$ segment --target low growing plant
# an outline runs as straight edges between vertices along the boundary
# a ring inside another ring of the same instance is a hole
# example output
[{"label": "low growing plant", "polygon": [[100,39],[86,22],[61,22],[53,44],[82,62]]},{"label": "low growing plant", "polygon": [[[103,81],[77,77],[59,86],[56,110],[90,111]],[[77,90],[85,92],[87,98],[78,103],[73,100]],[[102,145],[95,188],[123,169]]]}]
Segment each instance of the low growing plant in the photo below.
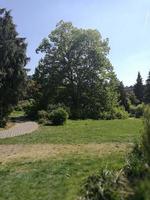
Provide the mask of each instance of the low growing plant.
[{"label": "low growing plant", "polygon": [[58,108],[56,109],[51,112],[49,117],[53,125],[63,125],[66,121],[68,118],[68,113],[62,108]]}]

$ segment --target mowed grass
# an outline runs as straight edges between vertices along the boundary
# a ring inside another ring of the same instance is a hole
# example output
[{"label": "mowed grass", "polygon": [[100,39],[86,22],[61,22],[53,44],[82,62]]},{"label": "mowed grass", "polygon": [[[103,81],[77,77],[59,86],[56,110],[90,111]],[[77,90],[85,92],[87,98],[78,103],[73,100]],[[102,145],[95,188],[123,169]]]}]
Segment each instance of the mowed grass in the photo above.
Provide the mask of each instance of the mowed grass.
[{"label": "mowed grass", "polygon": [[0,144],[15,144],[19,143],[24,144],[49,143],[56,144],[83,144],[92,143],[115,142],[132,142],[138,139],[140,135],[140,133],[142,129],[142,120],[140,119],[129,119],[125,120],[79,120],[75,121],[69,120],[68,121],[64,126],[41,126],[38,130],[31,134],[26,135],[7,139],[0,139]]},{"label": "mowed grass", "polygon": [[[81,188],[84,182],[89,175],[96,174],[104,168],[110,169],[115,171],[121,169],[125,162],[125,156],[131,148],[128,148],[129,143],[139,139],[142,128],[142,119],[128,119],[126,120],[114,120],[110,121],[92,120],[80,120],[74,121],[70,120],[63,126],[40,126],[39,130],[35,131],[34,133],[22,136],[0,140],[0,144],[5,144],[7,145],[1,145],[2,149],[6,154],[7,159],[3,158],[0,164],[0,200],[54,200],[76,200],[80,193]],[[127,145],[126,149],[120,150],[119,146],[115,143],[121,143]],[[100,149],[97,146],[98,144],[106,146],[106,152],[104,148]],[[39,145],[39,150],[32,149],[35,151],[34,152],[30,149],[35,148],[34,145]],[[108,151],[108,145],[113,148],[112,152]],[[93,145],[87,150],[86,151],[86,145]],[[46,146],[53,149],[47,152]],[[45,156],[39,155],[42,151]],[[17,152],[13,149],[18,147]],[[50,155],[53,151],[54,156]],[[19,156],[23,153],[23,157]],[[34,156],[26,156],[30,154]],[[15,157],[11,157],[12,154]],[[23,148],[25,152],[21,149]],[[18,152],[20,148],[20,153]]]},{"label": "mowed grass", "polygon": [[34,161],[30,160],[4,164],[0,166],[0,200],[56,200],[54,199],[61,200],[76,200],[79,193],[81,189],[82,185],[88,176],[99,172],[103,168],[115,170],[119,170],[122,166],[124,162],[124,156],[121,154],[114,154],[100,158],[94,156],[85,156],[70,155],[67,157],[60,159],[55,159]]}]

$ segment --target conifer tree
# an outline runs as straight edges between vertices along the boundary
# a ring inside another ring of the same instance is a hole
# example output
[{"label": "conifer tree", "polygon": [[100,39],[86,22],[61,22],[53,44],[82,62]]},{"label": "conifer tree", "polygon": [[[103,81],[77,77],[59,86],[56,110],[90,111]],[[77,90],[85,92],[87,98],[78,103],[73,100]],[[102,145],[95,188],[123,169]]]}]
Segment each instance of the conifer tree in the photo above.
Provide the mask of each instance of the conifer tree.
[{"label": "conifer tree", "polygon": [[5,126],[7,119],[8,116],[13,106],[17,104],[17,102],[23,90],[26,76],[26,72],[25,67],[26,64],[28,59],[26,55],[26,49],[27,45],[25,42],[25,38],[23,38],[19,37],[17,32],[16,31],[16,27],[10,14],[10,12],[5,9],[0,9],[0,127]]},{"label": "conifer tree", "polygon": [[136,79],[136,84],[134,86],[134,92],[136,97],[139,101],[139,103],[142,103],[143,102],[144,88],[142,78],[140,72],[138,72],[137,81]]}]

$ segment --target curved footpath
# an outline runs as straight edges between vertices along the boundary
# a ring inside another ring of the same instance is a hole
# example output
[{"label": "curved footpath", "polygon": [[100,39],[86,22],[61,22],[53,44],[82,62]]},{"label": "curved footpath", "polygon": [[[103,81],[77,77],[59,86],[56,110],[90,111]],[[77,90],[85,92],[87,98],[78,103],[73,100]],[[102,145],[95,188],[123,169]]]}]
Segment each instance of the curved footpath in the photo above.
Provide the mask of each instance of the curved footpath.
[{"label": "curved footpath", "polygon": [[4,130],[0,131],[0,139],[4,138],[15,137],[13,136],[18,136],[31,133],[32,132],[38,129],[38,124],[36,122],[26,121],[28,122],[23,122],[17,123],[12,127],[6,130]]}]

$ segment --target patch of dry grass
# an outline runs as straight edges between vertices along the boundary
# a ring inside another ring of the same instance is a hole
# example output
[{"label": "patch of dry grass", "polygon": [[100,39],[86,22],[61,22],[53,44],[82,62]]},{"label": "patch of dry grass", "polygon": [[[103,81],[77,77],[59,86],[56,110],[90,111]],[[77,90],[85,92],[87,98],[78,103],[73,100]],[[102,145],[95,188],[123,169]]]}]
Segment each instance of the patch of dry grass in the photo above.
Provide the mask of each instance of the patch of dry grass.
[{"label": "patch of dry grass", "polygon": [[79,155],[83,154],[88,155],[95,155],[100,157],[104,155],[109,155],[113,153],[124,153],[130,150],[130,149],[132,145],[131,143],[106,143],[98,144],[93,143],[89,144],[80,144],[76,145],[66,144],[67,145],[59,144],[40,144],[26,145],[22,144],[8,145],[0,145],[0,162],[2,163],[25,159],[29,159],[36,160],[51,158],[63,158],[64,155],[70,155],[74,154]]}]

